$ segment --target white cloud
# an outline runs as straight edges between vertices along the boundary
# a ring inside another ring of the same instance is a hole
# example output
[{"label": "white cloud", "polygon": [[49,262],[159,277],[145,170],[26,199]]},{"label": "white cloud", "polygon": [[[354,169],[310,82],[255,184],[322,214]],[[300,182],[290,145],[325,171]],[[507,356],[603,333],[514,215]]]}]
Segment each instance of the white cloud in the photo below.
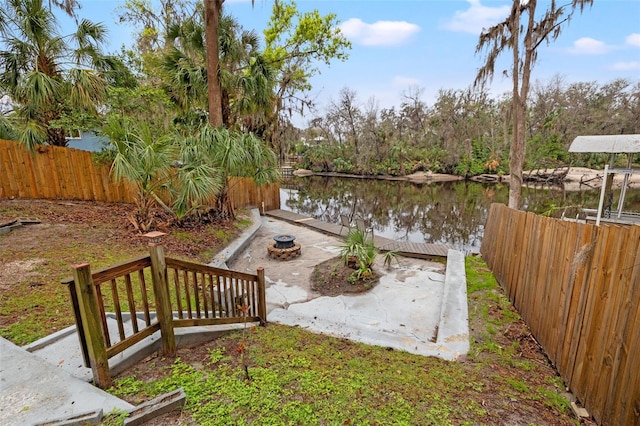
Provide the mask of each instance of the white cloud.
[{"label": "white cloud", "polygon": [[613,64],[609,67],[608,68],[612,70],[619,71],[631,71],[640,70],[640,61],[634,61],[630,62],[618,62]]},{"label": "white cloud", "polygon": [[633,33],[626,37],[625,40],[626,44],[631,46],[640,47],[640,33]]},{"label": "white cloud", "polygon": [[398,75],[393,78],[392,83],[393,86],[400,87],[418,86],[422,83],[421,82],[420,80],[415,78],[403,76]]},{"label": "white cloud", "polygon": [[581,55],[597,55],[606,53],[610,51],[611,47],[607,46],[604,42],[588,37],[584,37],[579,39],[574,42],[573,47],[570,51],[571,53]]},{"label": "white cloud", "polygon": [[444,24],[442,27],[448,30],[458,32],[465,32],[477,35],[481,33],[483,29],[487,29],[504,19],[510,12],[512,6],[506,5],[494,7],[483,6],[479,0],[467,0],[470,6],[467,10],[461,11],[456,11],[452,19]]},{"label": "white cloud", "polygon": [[341,24],[340,28],[345,37],[357,43],[368,46],[393,46],[402,44],[408,41],[412,35],[420,31],[420,26],[404,21],[380,21],[370,24],[363,21],[357,18],[352,18]]}]

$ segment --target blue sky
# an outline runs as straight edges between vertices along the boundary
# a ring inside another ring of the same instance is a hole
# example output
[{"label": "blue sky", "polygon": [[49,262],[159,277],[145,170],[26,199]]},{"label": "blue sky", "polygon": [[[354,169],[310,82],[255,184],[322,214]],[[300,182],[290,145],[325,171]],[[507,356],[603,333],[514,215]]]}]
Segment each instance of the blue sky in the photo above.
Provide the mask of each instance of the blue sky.
[{"label": "blue sky", "polygon": [[[439,89],[463,89],[472,84],[478,68],[483,65],[483,55],[474,53],[480,31],[504,18],[509,11],[511,0],[297,0],[299,11],[317,10],[322,14],[335,13],[341,24],[342,31],[353,44],[348,61],[321,67],[321,73],[312,80],[314,94],[321,114],[331,99],[337,99],[340,88],[347,87],[356,91],[362,105],[373,96],[381,108],[400,105],[402,94],[413,88],[423,89],[422,99],[431,105],[436,98]],[[547,81],[555,75],[560,75],[566,83],[585,81],[609,82],[619,77],[640,82],[640,0],[595,0],[593,7],[575,14],[558,39],[550,44],[541,46],[533,73],[533,80]],[[105,23],[110,29],[112,51],[132,39],[131,29],[117,23],[115,8],[124,0],[83,0],[80,16]],[[245,29],[254,29],[260,35],[270,17],[273,0],[255,0],[253,7],[250,0],[225,0],[225,11],[235,17]],[[502,76],[502,70],[509,66],[510,52],[497,67],[491,90],[496,96],[510,89],[510,80]],[[548,1],[539,0],[539,9],[546,8]]]}]

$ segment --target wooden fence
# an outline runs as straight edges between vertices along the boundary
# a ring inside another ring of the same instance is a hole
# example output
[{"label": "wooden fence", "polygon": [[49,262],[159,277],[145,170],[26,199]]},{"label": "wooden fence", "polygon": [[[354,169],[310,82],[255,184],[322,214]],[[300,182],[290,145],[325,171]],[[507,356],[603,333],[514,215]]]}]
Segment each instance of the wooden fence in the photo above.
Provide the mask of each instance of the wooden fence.
[{"label": "wooden fence", "polygon": [[93,272],[88,264],[74,265],[74,277],[62,281],[69,289],[79,338],[85,365],[91,367],[95,383],[102,388],[109,388],[111,384],[108,360],[158,331],[160,335],[163,354],[174,357],[176,350],[175,327],[183,327],[232,324],[254,322],[266,323],[267,316],[264,271],[261,267],[254,275],[165,257],[163,247],[152,242],[149,255]]},{"label": "wooden fence", "polygon": [[510,209],[503,205],[492,204],[486,225],[481,252],[496,277],[571,390],[600,425],[640,425],[640,226],[595,226],[539,216]]},{"label": "wooden fence", "polygon": [[[26,151],[19,143],[0,139],[0,198],[35,198],[102,201],[132,203],[135,198],[135,187],[127,182],[116,183],[110,176],[110,165],[93,163],[91,152],[69,148],[50,146],[41,146],[32,154]],[[256,185],[251,178],[231,178],[229,184],[230,188],[229,195],[234,207],[256,206],[265,210],[271,210],[280,208],[279,184]]]}]

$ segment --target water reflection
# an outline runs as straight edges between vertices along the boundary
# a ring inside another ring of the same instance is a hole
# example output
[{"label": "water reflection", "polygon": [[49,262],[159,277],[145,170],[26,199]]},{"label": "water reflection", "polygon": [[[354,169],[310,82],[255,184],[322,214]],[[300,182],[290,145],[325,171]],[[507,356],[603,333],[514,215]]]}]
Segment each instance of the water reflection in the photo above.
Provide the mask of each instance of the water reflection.
[{"label": "water reflection", "polygon": [[[364,218],[370,222],[376,234],[395,240],[449,244],[465,252],[478,252],[489,207],[493,202],[508,203],[508,184],[484,184],[464,181],[421,184],[399,181],[368,180],[313,176],[305,178],[295,178],[281,185],[281,208],[333,223],[339,223],[341,214],[354,218]],[[560,206],[597,206],[599,191],[593,190],[570,192],[554,189],[523,188],[523,204],[527,210],[539,213],[554,210],[558,216],[563,209],[556,210]],[[629,195],[625,206],[640,204],[640,194],[635,194],[635,199]]]}]

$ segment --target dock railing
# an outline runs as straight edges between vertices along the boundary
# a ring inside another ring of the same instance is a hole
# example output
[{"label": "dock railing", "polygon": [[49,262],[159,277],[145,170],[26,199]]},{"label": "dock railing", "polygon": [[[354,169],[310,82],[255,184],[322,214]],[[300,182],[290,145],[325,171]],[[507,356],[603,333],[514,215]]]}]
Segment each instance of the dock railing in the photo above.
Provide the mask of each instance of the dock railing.
[{"label": "dock railing", "polygon": [[150,254],[94,272],[90,270],[89,264],[74,265],[73,277],[61,282],[68,286],[73,307],[77,329],[85,365],[91,368],[95,384],[102,388],[109,388],[111,384],[108,360],[158,331],[161,337],[161,350],[165,356],[174,356],[176,352],[175,327],[182,327],[248,323],[255,322],[266,323],[266,307],[264,270],[259,267],[255,275],[218,268],[196,263],[165,257],[163,245],[152,242],[149,246]]}]

